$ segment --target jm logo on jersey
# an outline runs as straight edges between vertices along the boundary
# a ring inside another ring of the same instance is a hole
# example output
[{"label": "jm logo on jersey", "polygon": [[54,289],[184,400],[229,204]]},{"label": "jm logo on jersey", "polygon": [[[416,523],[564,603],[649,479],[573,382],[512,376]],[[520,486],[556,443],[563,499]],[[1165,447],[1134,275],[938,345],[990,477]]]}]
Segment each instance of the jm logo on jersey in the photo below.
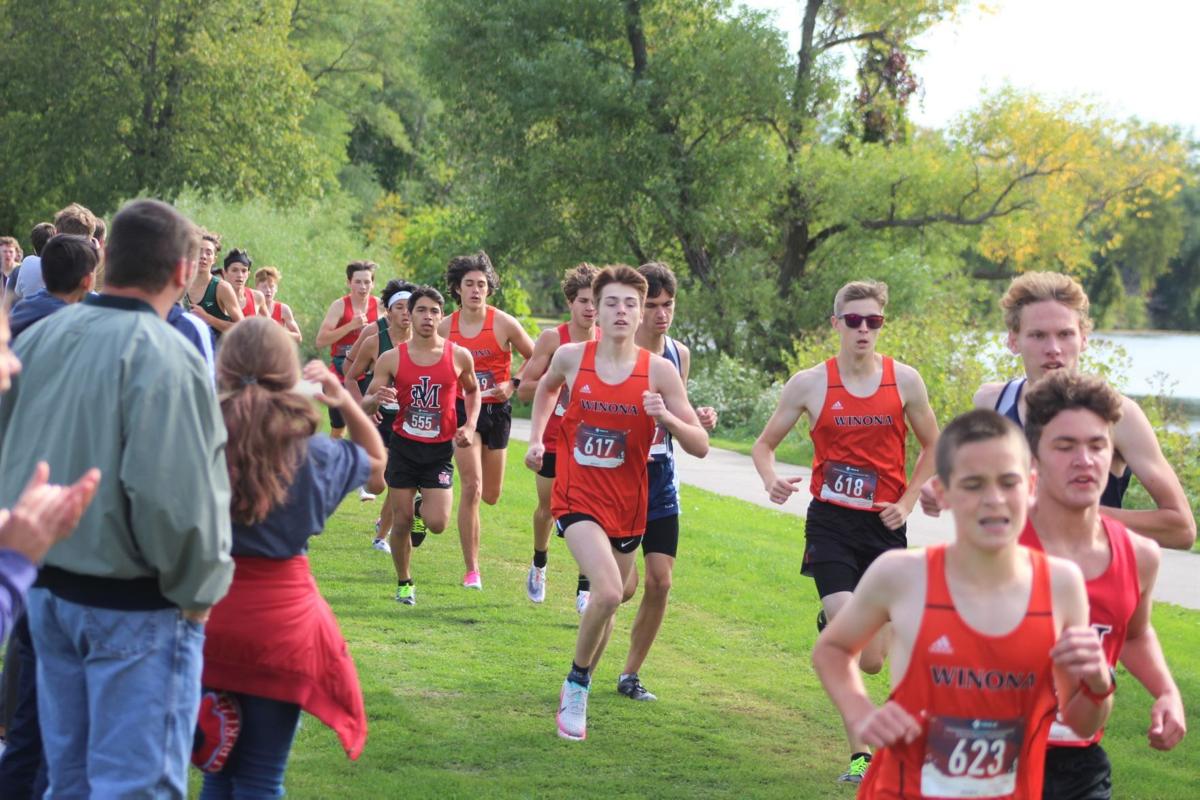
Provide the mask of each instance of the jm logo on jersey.
[{"label": "jm logo on jersey", "polygon": [[420,376],[418,384],[413,384],[410,389],[410,394],[413,405],[419,408],[433,409],[440,408],[440,393],[442,388],[441,384],[431,384],[431,376]]}]

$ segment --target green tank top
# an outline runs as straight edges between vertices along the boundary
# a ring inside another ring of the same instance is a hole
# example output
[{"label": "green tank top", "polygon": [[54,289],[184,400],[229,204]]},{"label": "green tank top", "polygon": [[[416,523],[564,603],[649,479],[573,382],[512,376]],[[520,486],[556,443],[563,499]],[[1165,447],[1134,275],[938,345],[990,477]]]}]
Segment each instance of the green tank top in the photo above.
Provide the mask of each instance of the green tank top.
[{"label": "green tank top", "polygon": [[213,276],[199,304],[207,313],[223,321],[230,321],[231,317],[224,313],[217,300],[217,288],[220,282],[220,278]]},{"label": "green tank top", "polygon": [[389,334],[387,318],[377,320],[379,343],[377,354],[381,355],[388,350],[393,349],[394,345]]}]

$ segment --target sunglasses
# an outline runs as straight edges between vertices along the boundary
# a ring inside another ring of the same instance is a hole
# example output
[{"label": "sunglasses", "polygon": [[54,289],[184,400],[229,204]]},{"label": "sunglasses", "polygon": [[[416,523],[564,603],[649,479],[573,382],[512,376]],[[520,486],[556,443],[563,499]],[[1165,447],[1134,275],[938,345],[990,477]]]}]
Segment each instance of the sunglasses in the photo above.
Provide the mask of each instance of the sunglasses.
[{"label": "sunglasses", "polygon": [[843,320],[847,327],[854,329],[859,328],[865,320],[868,329],[875,330],[879,329],[883,326],[885,319],[884,315],[877,314],[865,315],[850,313],[838,315],[838,318]]}]

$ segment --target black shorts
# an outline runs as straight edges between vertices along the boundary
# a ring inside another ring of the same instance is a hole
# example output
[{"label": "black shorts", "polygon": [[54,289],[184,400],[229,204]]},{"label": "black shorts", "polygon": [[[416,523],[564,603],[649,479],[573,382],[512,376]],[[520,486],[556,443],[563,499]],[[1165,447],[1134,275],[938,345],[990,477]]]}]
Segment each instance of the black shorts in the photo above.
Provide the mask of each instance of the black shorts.
[{"label": "black shorts", "polygon": [[389,444],[394,434],[394,423],[398,412],[387,412],[381,411],[382,419],[376,426],[386,448]]},{"label": "black shorts", "polygon": [[[555,521],[558,536],[564,537],[566,528],[579,522],[590,521],[599,525],[598,521],[591,514],[572,512],[559,517]],[[622,537],[609,537],[609,544],[617,551],[623,553],[630,553],[635,551],[643,539],[642,535]]]},{"label": "black shorts", "polygon": [[1098,743],[1084,747],[1049,747],[1046,754],[1044,775],[1043,800],[1112,800],[1111,764],[1103,748]]},{"label": "black shorts", "polygon": [[677,551],[679,532],[679,518],[678,514],[675,514],[647,521],[646,528],[641,544],[644,556],[653,553],[659,553],[675,558]]},{"label": "black shorts", "polygon": [[536,474],[547,479],[554,479],[556,476],[556,452],[554,453],[543,453],[542,465]]},{"label": "black shorts", "polygon": [[420,488],[425,489],[451,489],[453,477],[453,441],[434,443],[421,443],[400,435],[393,435],[388,445],[388,459],[385,475],[387,485],[394,489]]},{"label": "black shorts", "polygon": [[[507,448],[511,430],[512,410],[510,401],[503,403],[482,403],[475,431],[480,435],[483,446],[491,450],[503,450]],[[456,423],[459,428],[466,422],[465,402],[461,398],[456,401]]]},{"label": "black shorts", "polygon": [[815,579],[820,598],[838,592],[853,590],[870,564],[885,551],[907,548],[906,525],[892,531],[885,526],[876,511],[852,509],[813,499],[808,508],[806,523],[804,558],[801,573]]}]

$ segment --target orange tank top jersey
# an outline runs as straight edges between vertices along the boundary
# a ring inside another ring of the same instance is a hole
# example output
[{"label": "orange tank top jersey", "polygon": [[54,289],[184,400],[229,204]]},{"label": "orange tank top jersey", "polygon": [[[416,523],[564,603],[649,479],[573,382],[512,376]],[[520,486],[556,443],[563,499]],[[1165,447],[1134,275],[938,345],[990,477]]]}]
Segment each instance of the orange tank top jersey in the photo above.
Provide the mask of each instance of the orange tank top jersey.
[{"label": "orange tank top jersey", "polygon": [[899,743],[877,751],[859,791],[858,798],[987,798],[993,800],[1041,800],[1046,744],[1056,704],[1049,650],[1056,642],[1048,561],[1044,554],[1026,549],[1033,569],[1032,589],[1024,618],[1010,633],[991,637],[969,627],[957,613],[945,579],[945,544],[926,549],[927,580],[925,607],[908,669],[890,698],[923,723],[922,733],[910,744]]},{"label": "orange tank top jersey", "polygon": [[[495,335],[494,324],[496,309],[490,305],[486,308],[483,326],[476,336],[468,338],[461,333],[459,326],[459,310],[451,314],[450,341],[469,350],[473,356],[475,372],[480,392],[485,392],[510,379],[512,358],[511,352],[502,349]],[[506,402],[494,397],[486,397],[481,401],[485,404]]]},{"label": "orange tank top jersey", "polygon": [[550,511],[556,519],[575,512],[593,516],[611,539],[641,535],[645,530],[647,506],[647,462],[656,422],[644,412],[642,395],[649,387],[650,352],[638,347],[636,363],[630,375],[620,384],[607,384],[601,380],[595,369],[596,341],[587,342],[559,433],[560,445]]},{"label": "orange tank top jersey", "polygon": [[[568,387],[564,384],[560,389],[559,395],[552,415],[547,423],[543,438],[546,454],[553,454],[557,453],[558,440],[562,417],[566,412],[570,394]],[[556,328],[560,341],[560,346],[571,343],[568,323],[562,323]],[[594,340],[599,341],[600,337],[600,331],[597,327],[594,331]]]},{"label": "orange tank top jersey", "polygon": [[812,496],[823,501],[853,509],[877,510],[884,504],[897,502],[906,489],[905,443],[907,432],[902,401],[896,383],[893,358],[883,357],[881,384],[870,397],[859,397],[850,393],[842,384],[836,358],[826,361],[827,388],[823,407],[811,431],[814,448],[813,472],[810,483]]},{"label": "orange tank top jersey", "polygon": [[[1140,600],[1140,581],[1132,542],[1126,527],[1118,521],[1102,516],[1101,520],[1108,539],[1111,559],[1107,569],[1100,575],[1086,582],[1089,605],[1089,622],[1098,634],[1109,665],[1115,667],[1126,639],[1129,622]],[[1103,729],[1088,739],[1082,739],[1067,726],[1056,720],[1051,729],[1049,746],[1083,747],[1099,741],[1103,738]],[[1043,546],[1030,520],[1020,536],[1020,544],[1042,552]]]},{"label": "orange tank top jersey", "polygon": [[[333,343],[330,350],[331,358],[343,360],[358,338],[359,331],[352,331]],[[342,297],[343,307],[341,316],[335,327],[342,327],[351,321],[355,315],[350,294]],[[378,302],[375,296],[369,295],[366,313],[368,323],[375,322],[378,318]]]},{"label": "orange tank top jersey", "polygon": [[243,288],[245,299],[241,310],[244,318],[250,318],[256,316],[257,310],[253,294],[249,288]]},{"label": "orange tank top jersey", "polygon": [[399,409],[393,424],[393,432],[413,441],[428,443],[441,443],[453,439],[456,431],[455,403],[457,399],[459,383],[453,360],[454,344],[446,340],[442,358],[431,366],[418,365],[410,358],[408,342],[398,346],[398,363],[394,381]]}]

